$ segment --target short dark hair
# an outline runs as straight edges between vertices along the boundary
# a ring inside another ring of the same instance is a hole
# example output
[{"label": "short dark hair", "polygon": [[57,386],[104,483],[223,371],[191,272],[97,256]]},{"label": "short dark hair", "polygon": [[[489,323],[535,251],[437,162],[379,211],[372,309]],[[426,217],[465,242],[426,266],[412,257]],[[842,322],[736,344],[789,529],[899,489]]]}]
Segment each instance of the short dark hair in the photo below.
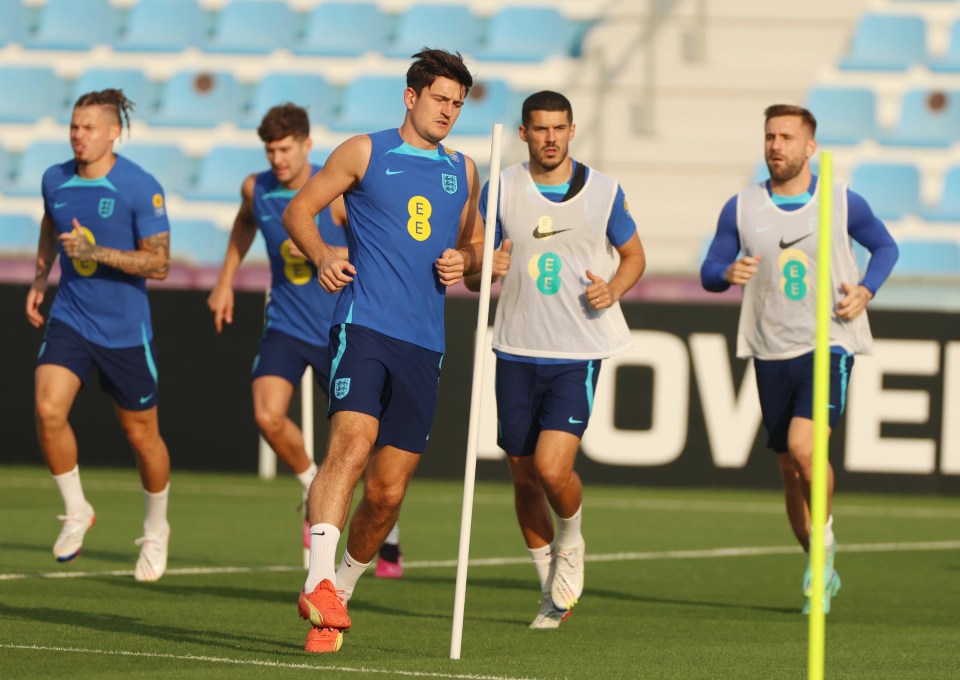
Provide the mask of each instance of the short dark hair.
[{"label": "short dark hair", "polygon": [[765,123],[769,122],[770,119],[785,116],[795,116],[800,117],[803,123],[810,129],[812,137],[815,137],[817,125],[816,117],[807,109],[801,106],[785,104],[776,104],[770,106],[765,109]]},{"label": "short dark hair", "polygon": [[274,142],[292,136],[296,139],[304,139],[310,136],[310,127],[309,116],[304,108],[290,102],[272,107],[264,116],[257,130],[260,139],[265,143]]},{"label": "short dark hair", "polygon": [[465,89],[464,96],[465,98],[473,84],[473,77],[464,62],[460,52],[453,53],[440,49],[432,49],[424,47],[421,51],[411,56],[414,60],[406,74],[406,84],[418,94],[426,87],[430,87],[438,77],[446,77],[459,83]]},{"label": "short dark hair", "polygon": [[130,125],[130,114],[135,106],[134,102],[128,99],[121,89],[103,89],[105,90],[88,92],[79,96],[74,105],[74,109],[92,106],[106,106],[111,108],[123,129],[125,120],[129,135]]},{"label": "short dark hair", "polygon": [[524,126],[528,125],[530,121],[532,112],[538,110],[556,112],[566,111],[568,114],[569,122],[573,123],[573,118],[572,107],[569,100],[562,94],[553,91],[545,90],[533,94],[526,98],[522,105],[522,114],[521,119]]}]

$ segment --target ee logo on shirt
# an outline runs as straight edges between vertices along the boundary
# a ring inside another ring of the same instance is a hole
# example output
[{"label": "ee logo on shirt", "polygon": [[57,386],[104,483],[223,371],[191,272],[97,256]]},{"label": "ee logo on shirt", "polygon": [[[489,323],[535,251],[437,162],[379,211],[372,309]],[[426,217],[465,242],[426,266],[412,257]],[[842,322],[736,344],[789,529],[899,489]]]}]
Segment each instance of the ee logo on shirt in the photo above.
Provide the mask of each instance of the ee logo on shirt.
[{"label": "ee logo on shirt", "polygon": [[778,259],[778,266],[782,274],[780,281],[780,286],[787,298],[793,301],[802,300],[806,295],[809,288],[807,275],[809,271],[809,261],[805,252],[797,249],[790,249],[783,252]]},{"label": "ee logo on shirt", "polygon": [[[92,260],[82,261],[75,259],[71,259],[72,264],[77,273],[82,276],[87,277],[92,276],[96,271],[98,267],[98,263]],[[91,231],[86,227],[81,226],[79,229],[81,234],[92,244],[96,244],[95,238]]]},{"label": "ee logo on shirt", "polygon": [[562,265],[560,257],[556,254],[551,252],[547,252],[540,255],[532,257],[528,264],[528,273],[535,281],[540,292],[545,295],[555,295],[560,289],[560,280],[559,275]]},{"label": "ee logo on shirt", "polygon": [[431,233],[431,226],[429,220],[432,214],[432,206],[428,199],[418,195],[411,198],[408,202],[407,208],[409,217],[407,224],[408,233],[417,241],[424,241],[430,237]]},{"label": "ee logo on shirt", "polygon": [[280,250],[280,254],[284,262],[284,273],[287,279],[295,285],[304,285],[309,282],[313,278],[311,270],[304,258],[291,254],[292,241],[288,239],[281,244]]}]

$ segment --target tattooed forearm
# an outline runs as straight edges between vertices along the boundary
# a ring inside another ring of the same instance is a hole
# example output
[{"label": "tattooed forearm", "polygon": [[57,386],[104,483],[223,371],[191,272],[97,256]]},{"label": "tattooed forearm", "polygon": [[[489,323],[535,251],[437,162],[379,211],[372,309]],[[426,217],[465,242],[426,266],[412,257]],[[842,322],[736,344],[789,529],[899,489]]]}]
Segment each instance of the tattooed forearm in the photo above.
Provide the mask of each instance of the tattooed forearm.
[{"label": "tattooed forearm", "polygon": [[49,274],[57,255],[57,240],[54,226],[45,220],[41,224],[36,263],[35,278],[35,282],[39,282],[46,283]]},{"label": "tattooed forearm", "polygon": [[135,251],[123,251],[94,245],[90,258],[97,262],[120,270],[128,274],[146,278],[162,280],[166,278],[169,272],[169,231],[145,238],[138,242],[139,249]]}]

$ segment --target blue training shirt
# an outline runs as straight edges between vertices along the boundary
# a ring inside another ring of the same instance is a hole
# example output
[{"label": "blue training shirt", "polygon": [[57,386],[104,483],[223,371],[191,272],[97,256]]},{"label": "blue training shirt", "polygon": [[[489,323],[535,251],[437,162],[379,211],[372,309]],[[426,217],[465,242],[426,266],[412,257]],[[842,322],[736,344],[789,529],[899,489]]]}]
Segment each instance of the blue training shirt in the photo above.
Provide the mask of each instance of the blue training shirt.
[{"label": "blue training shirt", "polygon": [[421,150],[405,143],[396,128],[369,134],[372,144],[369,163],[361,182],[344,195],[348,218],[347,236],[350,261],[356,269],[354,280],[344,288],[335,308],[333,324],[352,323],[440,353],[444,352],[444,304],[446,288],[440,281],[435,269],[435,262],[447,248],[456,248],[462,211],[469,194],[465,160],[462,155],[441,145],[436,150]]},{"label": "blue training shirt", "polygon": [[[329,331],[334,310],[339,294],[330,294],[319,285],[315,266],[307,260],[290,254],[291,241],[282,224],[282,214],[297,190],[281,187],[275,174],[269,170],[256,175],[253,197],[253,208],[257,224],[264,237],[271,268],[271,289],[266,311],[265,329],[275,329],[315,346],[326,347],[329,342]],[[330,246],[347,246],[346,231],[334,223],[328,207],[317,215],[316,222],[321,238]],[[312,166],[314,175],[320,166]]]},{"label": "blue training shirt", "polygon": [[[76,174],[76,162],[72,160],[51,167],[43,174],[42,185],[45,213],[54,223],[57,235],[73,231],[73,218],[78,220],[87,238],[97,245],[124,251],[138,250],[138,241],[170,230],[162,188],[155,178],[127,158],[117,155],[115,164],[105,177],[85,180]],[[62,247],[58,245],[61,262],[61,280],[50,313],[50,319],[56,319],[71,327],[92,343],[109,348],[139,347],[152,340],[153,334],[145,279],[96,262],[81,263],[67,258]]]}]

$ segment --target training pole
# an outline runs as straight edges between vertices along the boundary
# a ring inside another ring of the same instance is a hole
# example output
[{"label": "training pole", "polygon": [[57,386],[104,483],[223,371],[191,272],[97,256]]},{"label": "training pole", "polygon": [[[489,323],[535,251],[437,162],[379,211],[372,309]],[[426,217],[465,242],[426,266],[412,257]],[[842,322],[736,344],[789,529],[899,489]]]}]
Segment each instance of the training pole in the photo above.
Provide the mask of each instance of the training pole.
[{"label": "training pole", "polygon": [[820,206],[817,259],[816,328],[816,342],[814,360],[813,424],[814,436],[811,494],[810,558],[812,574],[812,586],[809,615],[809,680],[822,680],[824,676],[825,622],[823,599],[825,584],[825,552],[824,533],[827,516],[827,500],[829,440],[830,330],[833,302],[833,288],[831,263],[832,233],[832,153],[824,150],[821,154],[820,173],[818,187]]},{"label": "training pole", "polygon": [[[308,365],[301,379],[300,389],[301,393],[301,427],[305,450],[308,458],[315,463],[314,446],[314,391],[313,368]],[[309,548],[303,547],[303,568],[309,568]],[[298,522],[303,521],[298,517]],[[304,502],[305,506],[307,502],[305,498]],[[304,507],[305,514],[307,509]]]},{"label": "training pole", "polygon": [[475,345],[463,498],[450,655],[450,659],[460,659],[471,530],[479,430],[480,405],[488,323],[492,265],[499,188],[502,124],[493,124],[491,147],[487,208],[485,218],[483,255]]},{"label": "training pole", "polygon": [[[261,479],[268,480],[276,478],[276,455],[270,445],[262,435],[258,435],[258,474]],[[264,316],[266,316],[266,308],[269,303],[270,297],[270,289],[268,288],[265,295],[265,299]]]}]

